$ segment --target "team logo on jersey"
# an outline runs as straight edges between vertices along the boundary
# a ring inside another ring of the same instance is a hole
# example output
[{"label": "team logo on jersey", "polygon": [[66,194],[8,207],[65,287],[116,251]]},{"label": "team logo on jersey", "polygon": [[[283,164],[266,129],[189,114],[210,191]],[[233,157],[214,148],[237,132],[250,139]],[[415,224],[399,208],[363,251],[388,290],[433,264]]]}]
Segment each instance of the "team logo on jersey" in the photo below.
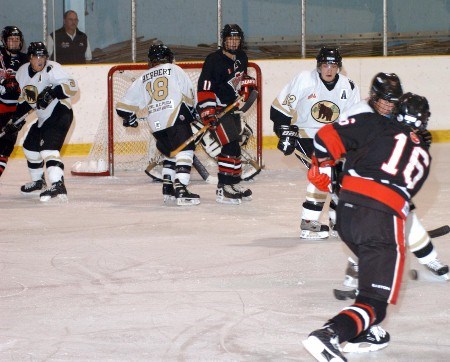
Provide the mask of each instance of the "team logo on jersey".
[{"label": "team logo on jersey", "polygon": [[241,83],[243,78],[243,72],[236,72],[234,77],[229,80],[228,83],[233,89],[234,90],[236,95],[238,95],[241,87]]},{"label": "team logo on jersey", "polygon": [[413,143],[418,144],[420,144],[421,140],[420,142],[420,139],[415,132],[410,132],[410,137]]},{"label": "team logo on jersey", "polygon": [[38,90],[36,86],[32,85],[26,85],[23,89],[22,94],[25,100],[31,105],[36,103],[38,94]]},{"label": "team logo on jersey", "polygon": [[331,123],[335,121],[339,117],[340,111],[339,107],[335,103],[328,101],[319,101],[312,106],[311,111],[311,116],[317,121],[321,123]]}]

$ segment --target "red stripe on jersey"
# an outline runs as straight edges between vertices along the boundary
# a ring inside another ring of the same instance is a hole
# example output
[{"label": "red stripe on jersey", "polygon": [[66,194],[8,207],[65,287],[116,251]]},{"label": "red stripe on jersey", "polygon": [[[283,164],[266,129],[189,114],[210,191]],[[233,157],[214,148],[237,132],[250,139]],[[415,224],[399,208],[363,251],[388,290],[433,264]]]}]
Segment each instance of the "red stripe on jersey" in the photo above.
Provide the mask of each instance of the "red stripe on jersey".
[{"label": "red stripe on jersey", "polygon": [[372,180],[345,175],[343,179],[342,184],[342,189],[366,196],[370,198],[378,201],[386,205],[396,212],[402,219],[406,219],[405,208],[407,205],[406,199],[399,194],[388,187]]},{"label": "red stripe on jersey", "polygon": [[216,101],[216,96],[214,92],[210,91],[199,91],[197,97],[198,95],[198,104],[201,109],[201,105],[205,103],[210,103],[208,106],[212,106],[211,105],[212,102],[213,103],[215,107]]},{"label": "red stripe on jersey", "polygon": [[0,114],[7,113],[12,113],[16,110],[17,106],[15,104],[13,105],[9,105],[1,103],[0,104]]},{"label": "red stripe on jersey", "polygon": [[396,304],[400,290],[402,281],[405,261],[406,256],[405,255],[406,251],[405,242],[405,220],[399,218],[394,215],[394,228],[396,236],[397,250],[397,254],[398,256],[395,269],[394,279],[393,281],[390,295],[388,299],[388,303],[392,304]]},{"label": "red stripe on jersey", "polygon": [[228,136],[224,129],[222,124],[220,124],[216,129],[216,133],[221,145],[225,145],[229,143],[230,143],[229,137]]},{"label": "red stripe on jersey", "polygon": [[334,128],[332,124],[329,124],[322,127],[317,133],[320,138],[324,144],[331,156],[336,160],[342,157],[346,152],[345,147],[339,135]]}]

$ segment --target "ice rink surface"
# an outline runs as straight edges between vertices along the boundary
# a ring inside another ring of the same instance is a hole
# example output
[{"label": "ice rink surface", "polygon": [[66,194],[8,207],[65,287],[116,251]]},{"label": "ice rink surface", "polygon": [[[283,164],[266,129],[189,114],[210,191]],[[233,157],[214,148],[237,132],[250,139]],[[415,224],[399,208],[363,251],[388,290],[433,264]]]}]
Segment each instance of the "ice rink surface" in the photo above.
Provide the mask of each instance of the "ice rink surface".
[{"label": "ice rink surface", "polygon": [[[160,184],[152,182],[143,172],[121,173],[113,177],[75,177],[70,175],[71,165],[80,158],[65,158],[69,203],[44,203],[22,196],[18,188],[29,180],[25,159],[12,159],[0,180],[1,227],[0,260],[0,361],[313,361],[300,342],[310,333],[351,302],[334,300],[331,289],[342,286],[348,250],[336,236],[324,241],[303,241],[299,239],[299,215],[306,184],[305,168],[292,156],[284,157],[278,150],[264,151],[265,170],[253,181],[245,184],[253,190],[254,200],[238,206],[219,205],[215,201],[215,185],[204,183],[195,173],[190,190],[201,195],[201,205],[192,207],[163,206]],[[347,354],[349,361],[450,361],[450,283],[436,281],[409,253],[406,269],[417,268],[420,272],[418,281],[412,281],[405,274],[399,304],[388,308],[388,316],[382,325],[391,335],[391,343],[386,349],[368,354]],[[428,230],[450,223],[450,144],[436,144],[432,146],[433,161],[432,172],[425,186],[415,200],[418,207],[417,214]],[[443,262],[450,263],[450,234],[433,240]]]}]

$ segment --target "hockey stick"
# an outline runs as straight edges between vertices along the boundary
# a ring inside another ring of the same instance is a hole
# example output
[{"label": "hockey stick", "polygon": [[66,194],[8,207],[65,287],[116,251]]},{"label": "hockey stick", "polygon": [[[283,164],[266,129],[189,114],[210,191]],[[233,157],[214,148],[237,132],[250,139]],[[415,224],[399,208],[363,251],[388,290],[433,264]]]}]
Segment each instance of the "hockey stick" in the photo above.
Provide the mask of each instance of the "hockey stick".
[{"label": "hockey stick", "polygon": [[[174,150],[170,152],[170,157],[174,157],[178,153],[184,149],[184,148],[203,134],[210,128],[210,125],[204,125],[202,128],[190,137]],[[258,92],[254,89],[250,94],[246,102],[242,106],[239,110],[242,112],[246,112],[254,103],[258,96]],[[219,120],[225,115],[235,108],[244,100],[244,96],[240,96],[232,103],[225,108],[222,112],[217,115],[217,119]]]},{"label": "hockey stick", "polygon": [[[14,125],[18,125],[20,123],[25,120],[31,111],[28,112],[19,118],[14,122]],[[7,133],[3,131],[2,131],[0,134],[0,138],[1,138]]]},{"label": "hockey stick", "polygon": [[450,227],[449,225],[445,225],[432,230],[427,231],[430,237],[431,238],[435,238],[443,236],[449,233],[450,231]]}]

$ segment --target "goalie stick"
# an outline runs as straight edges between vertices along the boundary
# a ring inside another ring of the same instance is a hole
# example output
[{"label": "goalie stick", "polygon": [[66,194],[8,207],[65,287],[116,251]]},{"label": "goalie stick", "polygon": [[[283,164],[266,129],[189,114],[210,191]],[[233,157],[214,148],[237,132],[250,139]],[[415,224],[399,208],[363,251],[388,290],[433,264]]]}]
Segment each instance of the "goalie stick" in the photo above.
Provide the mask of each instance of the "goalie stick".
[{"label": "goalie stick", "polygon": [[[190,137],[174,150],[170,152],[170,157],[174,157],[178,153],[181,151],[188,145],[199,137],[201,137],[210,127],[210,125],[204,125],[200,130]],[[242,112],[246,112],[253,104],[256,100],[258,96],[258,92],[254,89],[250,94],[247,100],[238,110]],[[225,115],[236,107],[244,101],[244,96],[240,96],[232,103],[225,108],[222,112],[217,115],[217,119],[219,120]]]}]

